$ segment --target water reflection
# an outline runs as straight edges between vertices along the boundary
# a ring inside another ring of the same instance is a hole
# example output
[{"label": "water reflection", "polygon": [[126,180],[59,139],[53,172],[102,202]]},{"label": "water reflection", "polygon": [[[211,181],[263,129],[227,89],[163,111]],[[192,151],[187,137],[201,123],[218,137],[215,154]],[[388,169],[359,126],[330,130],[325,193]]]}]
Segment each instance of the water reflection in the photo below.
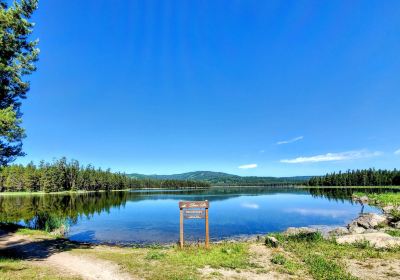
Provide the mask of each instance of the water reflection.
[{"label": "water reflection", "polygon": [[[256,234],[283,230],[290,226],[331,225],[342,225],[360,212],[362,206],[351,201],[351,196],[354,191],[382,191],[384,190],[323,188],[319,189],[303,189],[268,187],[223,187],[204,190],[150,190],[107,192],[74,194],[7,196],[0,196],[0,222],[23,223],[34,228],[45,228],[49,226],[56,226],[61,222],[66,223],[70,226],[69,237],[74,240],[94,242],[125,243],[173,242],[178,239],[179,230],[179,210],[176,203],[181,200],[209,200],[211,204],[210,211],[210,232],[212,239],[221,239],[244,234]],[[186,238],[193,240],[203,238],[204,224],[202,220],[186,221]],[[366,211],[377,211],[379,210],[366,206]]]}]

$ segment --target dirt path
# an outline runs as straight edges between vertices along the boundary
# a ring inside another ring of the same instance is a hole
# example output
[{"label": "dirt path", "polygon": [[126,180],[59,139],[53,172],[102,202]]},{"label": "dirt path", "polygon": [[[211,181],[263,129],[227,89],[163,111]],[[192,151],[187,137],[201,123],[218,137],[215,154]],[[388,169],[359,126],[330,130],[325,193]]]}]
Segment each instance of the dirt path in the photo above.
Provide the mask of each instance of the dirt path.
[{"label": "dirt path", "polygon": [[59,240],[36,238],[32,238],[8,232],[0,232],[0,254],[20,258],[38,265],[49,265],[62,272],[70,275],[79,276],[84,279],[93,280],[128,280],[135,279],[127,273],[123,272],[118,265],[109,261],[100,260],[93,257],[81,256],[72,254],[67,251],[79,245],[63,240]]},{"label": "dirt path", "polygon": [[54,254],[49,257],[45,260],[45,263],[80,276],[84,279],[97,280],[107,279],[112,280],[129,280],[134,279],[127,273],[122,272],[119,266],[111,262],[97,259],[96,258],[71,255],[70,253],[64,252]]}]

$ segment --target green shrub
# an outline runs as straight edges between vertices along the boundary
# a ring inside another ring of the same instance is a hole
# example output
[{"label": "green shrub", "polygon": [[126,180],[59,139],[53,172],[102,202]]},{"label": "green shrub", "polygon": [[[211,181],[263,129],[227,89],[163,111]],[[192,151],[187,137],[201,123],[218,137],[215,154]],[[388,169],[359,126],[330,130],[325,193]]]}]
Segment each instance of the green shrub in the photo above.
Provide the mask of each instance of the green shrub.
[{"label": "green shrub", "polygon": [[272,257],[271,262],[275,264],[282,265],[284,265],[287,261],[287,260],[284,255],[277,253],[279,254],[274,254]]},{"label": "green shrub", "polygon": [[392,215],[392,220],[393,222],[397,222],[400,221],[400,211],[396,209],[392,209],[390,212],[391,217]]},{"label": "green shrub", "polygon": [[320,255],[314,254],[309,254],[305,259],[305,261],[309,267],[311,273],[315,279],[332,280],[354,280],[358,278],[352,276],[347,272],[339,265],[333,261],[329,260],[324,257]]},{"label": "green shrub", "polygon": [[163,259],[166,255],[166,253],[158,251],[159,250],[152,250],[148,252],[145,258],[148,260],[158,260]]},{"label": "green shrub", "polygon": [[365,249],[372,248],[372,247],[369,241],[365,239],[364,239],[357,241],[352,244],[355,247],[361,249]]},{"label": "green shrub", "polygon": [[302,232],[297,234],[287,236],[287,239],[293,241],[300,241],[315,242],[323,240],[323,237],[321,233],[319,232],[310,232],[312,233],[306,232]]},{"label": "green shrub", "polygon": [[396,237],[400,237],[400,230],[392,229],[391,230],[387,230],[386,233],[392,236]]}]

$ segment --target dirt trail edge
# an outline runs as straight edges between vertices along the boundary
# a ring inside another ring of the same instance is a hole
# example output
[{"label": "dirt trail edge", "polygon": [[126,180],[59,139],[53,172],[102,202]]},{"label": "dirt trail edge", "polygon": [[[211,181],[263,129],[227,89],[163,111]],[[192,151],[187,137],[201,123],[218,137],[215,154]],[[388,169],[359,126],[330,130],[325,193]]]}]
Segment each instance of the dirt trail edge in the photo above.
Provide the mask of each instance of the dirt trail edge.
[{"label": "dirt trail edge", "polygon": [[93,280],[134,280],[139,279],[133,277],[127,273],[122,271],[118,265],[109,261],[101,260],[92,257],[75,255],[67,252],[72,246],[68,241],[62,240],[53,240],[49,239],[33,238],[16,234],[11,232],[0,231],[0,255],[6,255],[28,261],[38,265],[48,265],[60,271],[73,275],[79,276],[84,279]]}]

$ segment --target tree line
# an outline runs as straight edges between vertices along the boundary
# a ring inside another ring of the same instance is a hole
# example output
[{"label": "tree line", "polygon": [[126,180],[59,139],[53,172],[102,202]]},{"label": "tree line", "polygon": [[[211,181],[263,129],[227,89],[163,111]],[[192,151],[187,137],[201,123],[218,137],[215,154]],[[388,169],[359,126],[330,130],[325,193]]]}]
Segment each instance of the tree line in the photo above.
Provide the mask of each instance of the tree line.
[{"label": "tree line", "polygon": [[20,196],[0,196],[0,219],[1,223],[17,223],[22,221],[31,228],[46,230],[51,231],[57,228],[63,224],[75,224],[78,220],[78,218],[83,216],[89,218],[95,214],[104,211],[110,211],[111,208],[125,205],[130,193],[126,192],[89,192],[87,193],[77,194],[42,196],[44,195]]},{"label": "tree line", "polygon": [[211,186],[205,182],[174,180],[136,179],[129,177],[122,173],[112,173],[109,169],[105,170],[98,168],[97,169],[91,165],[81,166],[77,160],[69,161],[64,157],[50,163],[42,161],[37,165],[31,162],[27,165],[11,165],[0,168],[0,192],[35,192],[39,191],[44,192],[76,191],[81,190],[88,191],[111,190],[135,189],[146,188],[206,188]]},{"label": "tree line", "polygon": [[307,183],[308,186],[400,186],[400,171],[395,169],[394,170],[368,169],[362,170],[349,170],[343,173],[341,172],[335,173],[335,172],[326,174],[325,176],[316,176],[311,178]]}]

